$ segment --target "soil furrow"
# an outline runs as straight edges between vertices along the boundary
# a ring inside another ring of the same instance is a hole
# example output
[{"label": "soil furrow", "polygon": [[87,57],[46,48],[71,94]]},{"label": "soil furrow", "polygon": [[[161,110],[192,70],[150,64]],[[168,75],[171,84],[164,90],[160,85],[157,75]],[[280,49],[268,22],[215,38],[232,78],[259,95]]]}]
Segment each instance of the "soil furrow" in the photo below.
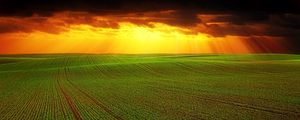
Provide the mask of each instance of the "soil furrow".
[{"label": "soil furrow", "polygon": [[[119,120],[123,120],[124,119],[115,113],[110,109],[102,102],[92,96],[85,92],[80,88],[74,84],[67,78],[66,80],[67,80],[69,84],[70,82],[70,85],[76,89],[81,93],[91,100],[98,106],[114,118]],[[65,71],[66,76],[70,71],[68,67],[66,66],[64,70],[65,70]],[[88,62],[92,62],[94,63],[93,59],[92,58],[88,60],[90,61]],[[97,69],[100,70],[102,69],[100,68],[98,68],[100,67],[96,65]]]},{"label": "soil furrow", "polygon": [[[59,72],[60,73],[58,70],[57,80],[58,86],[66,101],[68,105],[72,112],[72,113],[74,116],[76,120],[82,120],[82,118],[78,110],[77,109],[77,108],[74,102],[71,97],[67,92],[67,91],[63,86],[61,83],[59,77],[60,77],[59,74],[60,76]],[[67,80],[68,75],[67,77],[66,72],[63,73]],[[66,67],[65,65],[64,67]]]},{"label": "soil furrow", "polygon": [[[261,106],[253,106],[238,102],[224,100],[220,99],[216,99],[207,97],[200,97],[196,95],[191,95],[199,99],[206,100],[206,101],[210,101],[219,103],[231,105],[244,108],[249,109],[261,111],[263,111],[275,114],[288,115],[295,115],[299,116],[300,114],[299,112],[295,111],[291,111],[287,110],[279,109],[270,108]],[[166,90],[171,92],[175,92],[177,91],[165,89],[159,89],[162,90]],[[189,94],[191,93],[186,93]]]},{"label": "soil furrow", "polygon": [[60,89],[69,106],[70,107],[72,112],[74,116],[77,120],[82,120],[82,119],[74,103],[72,99],[66,92],[63,87],[60,86]]},{"label": "soil furrow", "polygon": [[[97,99],[85,92],[80,88],[72,83],[69,79],[67,79],[68,83],[76,89],[81,93],[91,100],[98,106],[104,110],[106,112],[116,119],[120,120],[124,120],[122,118],[111,110],[105,105]],[[67,70],[69,69],[65,68],[65,72],[69,71]]]}]

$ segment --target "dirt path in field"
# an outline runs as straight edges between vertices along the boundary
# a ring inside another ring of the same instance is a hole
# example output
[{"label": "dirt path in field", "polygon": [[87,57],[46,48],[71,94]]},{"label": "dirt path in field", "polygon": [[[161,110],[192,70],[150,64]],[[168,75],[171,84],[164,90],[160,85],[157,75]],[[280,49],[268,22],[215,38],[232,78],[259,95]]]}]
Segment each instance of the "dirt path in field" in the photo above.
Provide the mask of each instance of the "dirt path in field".
[{"label": "dirt path in field", "polygon": [[[273,114],[277,114],[285,116],[290,116],[299,117],[300,115],[300,113],[298,111],[294,111],[285,109],[282,109],[270,107],[265,106],[251,105],[245,103],[234,101],[226,100],[218,98],[213,98],[206,96],[202,96],[196,95],[189,93],[183,92],[187,94],[189,94],[198,99],[200,99],[206,101],[217,103],[225,104],[234,106],[242,108],[251,110],[260,111],[268,112]],[[160,90],[171,92],[182,92],[184,91],[176,91],[168,89],[164,89],[155,88],[153,89]],[[204,91],[202,92],[207,92],[205,91]]]},{"label": "dirt path in field", "polygon": [[[82,120],[82,117],[79,112],[73,100],[66,89],[64,87],[61,82],[62,79],[61,78],[65,77],[65,79],[69,79],[66,77],[68,77],[66,73],[66,72],[58,70],[57,75],[55,75],[58,86],[59,89],[61,93],[65,99],[74,116],[76,120]],[[65,119],[66,117],[67,119],[67,114],[63,111]],[[63,67],[65,67],[64,65]]]},{"label": "dirt path in field", "polygon": [[[284,115],[289,116],[291,115],[296,116],[300,116],[300,112],[296,111],[295,111],[284,109],[269,107],[265,106],[251,105],[245,103],[233,101],[230,101],[221,99],[205,97],[202,97],[195,95],[196,98],[201,99],[207,101],[215,102],[218,103],[230,105],[242,108],[254,110],[268,112],[270,113]],[[189,71],[193,71],[198,72],[200,71],[190,66],[187,66],[181,63],[174,63],[175,65],[179,65],[178,66],[188,70]],[[162,89],[173,92],[175,91],[164,89]],[[157,88],[156,88],[154,89],[159,89]],[[207,92],[205,91],[204,91],[202,92]],[[187,94],[189,94],[188,92]]]},{"label": "dirt path in field", "polygon": [[[59,75],[59,71],[57,77],[57,82],[60,90],[64,97],[67,103],[73,114],[76,119],[77,120],[82,120],[82,118],[79,112],[72,99],[69,95],[66,90],[60,82]],[[65,115],[66,117],[66,114]]]},{"label": "dirt path in field", "polygon": [[[115,113],[108,107],[102,102],[86,92],[84,90],[72,83],[68,76],[68,75],[70,72],[69,68],[68,67],[68,61],[66,58],[65,63],[64,71],[65,79],[73,88],[74,88],[78,91],[84,96],[89,99],[96,105],[106,112],[114,118],[118,120],[122,120],[124,119]],[[74,109],[73,115],[77,116],[77,112],[78,112],[77,109]],[[70,100],[71,102],[71,98],[70,97],[66,97]],[[72,106],[68,105],[71,107],[73,106],[74,103],[71,104]],[[79,113],[78,113],[78,117],[80,117],[81,118]],[[77,108],[75,106],[74,106],[74,108]],[[73,112],[73,109],[72,110]]]},{"label": "dirt path in field", "polygon": [[203,100],[215,102],[219,103],[226,104],[230,105],[244,108],[249,109],[261,111],[267,112],[275,114],[287,115],[287,116],[291,115],[295,115],[299,116],[300,114],[299,112],[295,111],[285,110],[283,109],[271,108],[263,106],[260,106],[248,105],[244,103],[230,101],[218,99],[199,97],[196,98],[201,99]]},{"label": "dirt path in field", "polygon": [[123,120],[121,117],[116,114],[105,105],[103,104],[105,103],[103,103],[97,99],[85,92],[83,90],[76,86],[72,83],[69,81],[69,83],[81,93],[91,100],[98,106],[104,110],[106,112],[116,119],[121,120]]},{"label": "dirt path in field", "polygon": [[87,56],[87,61],[88,59],[89,64],[95,65],[95,68],[94,69],[101,72],[98,72],[103,76],[111,78],[112,78],[116,77],[108,74],[106,74],[104,73],[108,71],[103,71],[105,70],[100,67],[99,68],[99,64],[98,66],[96,62],[95,63],[95,58],[91,57],[92,56]]}]

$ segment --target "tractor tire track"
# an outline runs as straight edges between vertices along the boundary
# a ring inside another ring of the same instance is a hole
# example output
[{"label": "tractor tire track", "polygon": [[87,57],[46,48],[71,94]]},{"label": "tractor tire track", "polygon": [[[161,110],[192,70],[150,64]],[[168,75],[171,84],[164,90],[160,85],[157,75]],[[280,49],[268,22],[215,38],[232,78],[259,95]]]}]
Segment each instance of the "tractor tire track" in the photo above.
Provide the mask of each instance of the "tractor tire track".
[{"label": "tractor tire track", "polygon": [[[283,115],[285,116],[289,116],[291,115],[299,117],[300,115],[300,113],[297,111],[293,111],[282,109],[272,108],[268,107],[260,106],[249,105],[244,103],[234,101],[230,101],[216,98],[206,97],[200,97],[200,96],[189,93],[184,92],[184,91],[179,91],[187,94],[189,94],[194,97],[198,99],[199,99],[212,102],[224,104],[235,106],[242,108],[253,110],[268,112],[270,113]],[[158,89],[154,87],[153,89],[166,91],[173,92],[180,92],[168,89]],[[204,90],[203,92],[205,92]]]},{"label": "tractor tire track", "polygon": [[[64,108],[65,108],[61,101],[63,99],[60,99],[62,97],[60,97],[59,96],[60,101],[58,102],[60,103],[56,103],[60,106],[58,107],[61,107],[63,116],[65,120],[67,119],[67,114]],[[59,94],[61,94],[60,91],[60,89],[56,86],[57,91],[58,95],[61,96]]]},{"label": "tractor tire track", "polygon": [[[91,56],[88,56],[87,59],[89,64],[94,65],[95,65],[94,69],[97,71],[100,71],[100,74],[103,76],[110,78],[115,77],[107,74],[104,74],[107,72],[103,71],[104,70],[100,68]],[[97,77],[98,77],[98,76],[97,75]]]},{"label": "tractor tire track", "polygon": [[65,109],[63,108],[65,108],[61,100],[62,100],[60,95],[61,93],[61,91],[59,87],[60,87],[60,84],[58,84],[60,79],[59,78],[59,71],[58,69],[57,73],[54,73],[54,77],[56,81],[57,86],[56,84],[55,86],[56,92],[57,92],[59,101],[57,103],[58,105],[61,109],[62,114],[65,120],[67,119],[67,115]]},{"label": "tractor tire track", "polygon": [[[67,92],[67,91],[63,86],[60,81],[62,79],[59,79],[60,75],[60,71],[58,70],[57,78],[56,78],[58,86],[60,90],[60,91],[63,95],[68,105],[72,112],[72,113],[74,116],[76,120],[82,120],[82,118],[74,102],[71,97]],[[68,77],[64,71],[64,76],[65,76],[67,80],[68,78],[66,77]]]},{"label": "tractor tire track", "polygon": [[[238,102],[230,101],[219,99],[208,98],[200,97],[202,98],[196,97],[203,100],[212,101],[220,103],[232,105],[245,108],[256,110],[268,112],[276,114],[287,115],[291,114],[298,115],[299,117],[300,113],[300,112],[294,111],[283,109],[276,108],[263,106],[248,105],[244,103]],[[188,69],[195,70],[194,68],[186,66],[183,64],[181,63],[177,64]]]},{"label": "tractor tire track", "polygon": [[[89,64],[92,64],[96,66],[92,68],[98,71],[99,71],[100,74],[96,74],[96,76],[97,79],[103,79],[104,76],[101,76],[106,74],[102,72],[102,69],[106,69],[102,67],[98,67],[102,65],[97,64],[94,57],[90,56],[87,56],[87,57]],[[116,97],[118,98],[114,98],[119,100],[122,101],[124,102],[122,103],[126,103],[123,101],[126,101],[126,99],[121,97],[121,96]],[[121,110],[123,108],[118,108],[122,111],[124,111],[123,114],[124,116],[125,114],[129,116],[131,115],[125,110]],[[91,75],[95,75],[95,74],[91,73],[88,71],[86,71],[87,73]],[[135,115],[134,114],[135,119],[142,119],[140,118],[139,118]],[[122,69],[127,69],[126,67],[122,67]],[[139,112],[137,110],[133,110],[137,113]],[[113,60],[116,62],[120,62],[121,61]],[[95,99],[98,103],[100,101],[96,99]],[[119,118],[117,119],[121,119],[123,118]],[[82,91],[84,92],[83,89]],[[114,59],[116,59],[115,57]],[[100,103],[102,103],[101,101]],[[127,104],[129,104],[128,102]]]},{"label": "tractor tire track", "polygon": [[92,101],[98,106],[114,118],[118,120],[122,120],[124,119],[115,113],[104,104],[104,103],[90,95],[74,84],[69,80],[68,76],[67,76],[70,71],[68,67],[67,66],[68,62],[66,60],[66,66],[65,64],[64,70],[66,77],[67,82],[74,88],[77,90],[86,97],[90,99]]},{"label": "tractor tire track", "polygon": [[101,102],[97,99],[85,92],[76,86],[72,83],[69,83],[81,93],[91,100],[98,106],[104,110],[106,112],[116,119],[119,120],[123,120],[120,116],[116,114],[105,105],[103,105],[105,104]]}]

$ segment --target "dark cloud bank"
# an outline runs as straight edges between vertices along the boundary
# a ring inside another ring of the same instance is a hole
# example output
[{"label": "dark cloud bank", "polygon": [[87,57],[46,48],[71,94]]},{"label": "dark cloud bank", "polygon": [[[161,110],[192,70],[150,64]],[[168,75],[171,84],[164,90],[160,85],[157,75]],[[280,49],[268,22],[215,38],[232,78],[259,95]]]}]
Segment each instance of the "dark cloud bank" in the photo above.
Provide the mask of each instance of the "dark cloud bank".
[{"label": "dark cloud bank", "polygon": [[[43,16],[47,17],[52,15],[57,12],[68,11],[86,12],[97,15],[118,15],[130,13],[157,12],[165,10],[175,10],[176,14],[177,24],[191,26],[202,21],[197,16],[198,14],[221,15],[227,15],[214,18],[211,22],[226,22],[230,24],[229,27],[235,26],[234,29],[223,28],[216,25],[207,27],[217,27],[215,28],[223,33],[218,36],[231,35],[238,35],[242,36],[251,35],[263,35],[284,37],[289,44],[290,42],[291,48],[296,53],[300,53],[300,0],[25,0],[20,1],[14,0],[0,0],[0,17],[17,17],[21,19],[25,17],[29,17],[35,15]],[[267,26],[265,31],[259,32],[243,27],[246,25],[263,25]],[[5,32],[5,30],[12,31],[15,29],[25,29],[15,25],[7,26],[9,25],[4,24],[0,26],[0,32]]]}]

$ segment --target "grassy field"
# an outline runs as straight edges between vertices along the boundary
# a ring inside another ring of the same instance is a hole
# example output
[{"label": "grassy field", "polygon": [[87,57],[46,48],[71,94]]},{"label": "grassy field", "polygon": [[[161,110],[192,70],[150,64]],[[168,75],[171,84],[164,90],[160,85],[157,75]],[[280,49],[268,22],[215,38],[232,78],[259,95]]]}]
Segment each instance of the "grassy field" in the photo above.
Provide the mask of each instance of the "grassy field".
[{"label": "grassy field", "polygon": [[71,54],[67,55],[0,55],[0,119],[38,119],[42,120],[51,119],[160,119],[281,119],[300,119],[300,55],[282,55],[278,54],[270,55],[88,55]]}]

